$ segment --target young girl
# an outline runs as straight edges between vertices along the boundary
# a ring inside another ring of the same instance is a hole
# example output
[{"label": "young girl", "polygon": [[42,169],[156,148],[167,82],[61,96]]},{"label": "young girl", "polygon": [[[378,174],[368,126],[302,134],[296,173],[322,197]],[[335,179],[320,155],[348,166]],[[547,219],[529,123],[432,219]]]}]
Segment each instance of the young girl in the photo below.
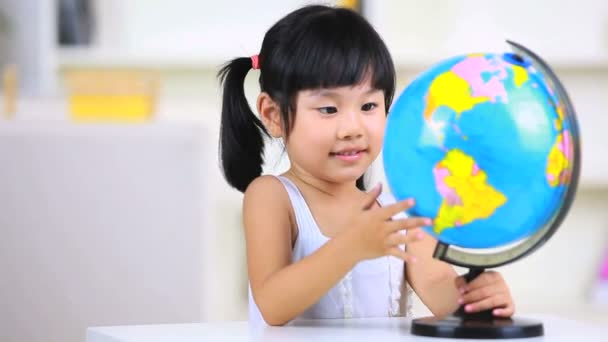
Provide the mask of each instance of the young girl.
[{"label": "young girl", "polygon": [[[296,318],[334,318],[400,316],[407,314],[408,284],[434,315],[448,315],[462,303],[470,313],[492,308],[496,316],[509,317],[514,313],[514,307],[507,285],[498,273],[486,272],[468,284],[447,264],[432,258],[435,241],[418,228],[431,224],[430,218],[406,217],[403,212],[414,205],[414,199],[396,202],[378,186],[366,193],[363,185],[364,173],[381,151],[386,115],[394,94],[395,70],[387,48],[377,33],[364,18],[351,10],[322,6],[309,6],[294,11],[276,23],[265,35],[259,55],[231,60],[218,74],[224,86],[220,146],[223,171],[229,184],[244,193],[243,210],[250,288],[250,322],[265,322],[271,325],[282,325]],[[287,172],[279,176],[261,176],[265,135],[282,139],[291,165]],[[260,70],[260,93],[257,100],[258,119],[249,107],[243,90],[245,76],[251,68]]]}]

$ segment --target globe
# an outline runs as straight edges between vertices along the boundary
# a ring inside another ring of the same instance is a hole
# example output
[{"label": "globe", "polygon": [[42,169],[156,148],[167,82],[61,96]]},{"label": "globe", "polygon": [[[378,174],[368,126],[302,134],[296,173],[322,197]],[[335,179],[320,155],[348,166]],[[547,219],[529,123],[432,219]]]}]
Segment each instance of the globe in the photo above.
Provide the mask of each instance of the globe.
[{"label": "globe", "polygon": [[[475,53],[456,56],[438,62],[416,77],[398,97],[389,112],[382,154],[386,179],[393,194],[399,200],[413,197],[415,204],[408,212],[411,216],[432,217],[432,225],[423,229],[438,240],[433,257],[452,264],[470,268],[465,280],[471,281],[487,268],[500,266],[517,260],[538,249],[554,234],[567,214],[576,192],[580,170],[580,142],[575,112],[563,85],[546,62],[533,52],[518,43],[507,41],[513,51],[494,53]],[[431,317],[412,320],[413,335],[473,338],[531,337],[543,335],[543,324],[525,319],[496,321],[490,310],[471,316],[461,308],[447,319]]]},{"label": "globe", "polygon": [[564,204],[564,196],[572,179],[573,150],[572,119],[565,117],[565,109],[544,75],[529,62],[512,53],[480,53],[453,57],[434,65],[414,80],[397,99],[389,114],[383,152],[387,181],[396,198],[415,198],[416,204],[409,214],[433,218],[433,225],[424,229],[444,243],[467,248],[486,248],[502,246],[521,240],[548,224]]}]

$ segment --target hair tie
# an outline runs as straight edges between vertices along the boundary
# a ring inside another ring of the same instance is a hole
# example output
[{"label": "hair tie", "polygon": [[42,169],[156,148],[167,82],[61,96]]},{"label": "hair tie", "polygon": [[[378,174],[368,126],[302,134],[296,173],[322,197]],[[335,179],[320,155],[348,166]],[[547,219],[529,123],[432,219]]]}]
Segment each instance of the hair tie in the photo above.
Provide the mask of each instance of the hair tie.
[{"label": "hair tie", "polygon": [[253,55],[252,57],[251,55],[252,68],[255,69],[259,69],[259,55]]}]

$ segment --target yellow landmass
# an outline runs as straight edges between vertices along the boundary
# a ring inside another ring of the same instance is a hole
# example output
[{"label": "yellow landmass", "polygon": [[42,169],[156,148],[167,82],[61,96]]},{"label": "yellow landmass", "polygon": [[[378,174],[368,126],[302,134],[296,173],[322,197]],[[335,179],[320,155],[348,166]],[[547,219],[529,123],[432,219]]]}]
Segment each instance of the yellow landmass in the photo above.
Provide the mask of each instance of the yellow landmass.
[{"label": "yellow landmass", "polygon": [[426,100],[426,105],[424,115],[425,119],[428,121],[436,109],[441,106],[446,106],[454,110],[458,116],[465,110],[469,110],[478,103],[489,101],[489,97],[473,97],[471,93],[470,85],[462,78],[451,71],[447,71],[434,79],[429,88]]},{"label": "yellow landmass", "polygon": [[569,162],[564,153],[560,150],[558,146],[562,144],[563,138],[562,134],[559,134],[549,154],[546,172],[547,174],[553,177],[548,178],[549,184],[554,187],[560,185],[561,177],[562,173],[569,167]]},{"label": "yellow landmass", "polygon": [[529,77],[528,73],[526,69],[522,67],[517,65],[513,65],[514,78],[514,82],[517,87],[519,87],[525,83],[527,81],[528,81]]},{"label": "yellow landmass", "polygon": [[486,218],[492,215],[497,208],[503,205],[506,201],[506,196],[487,184],[487,175],[483,170],[478,170],[474,176],[473,173],[475,162],[472,157],[457,149],[454,149],[449,151],[444,159],[439,163],[438,167],[446,168],[450,174],[444,178],[445,185],[455,191],[461,199],[461,203],[456,204],[450,203],[444,198],[434,223],[434,229],[435,233],[440,234],[445,229],[467,224],[477,219]]},{"label": "yellow landmass", "polygon": [[563,107],[559,105],[556,108],[556,109],[558,116],[558,117],[555,121],[555,126],[556,130],[561,131],[563,126],[563,120],[564,118]]}]

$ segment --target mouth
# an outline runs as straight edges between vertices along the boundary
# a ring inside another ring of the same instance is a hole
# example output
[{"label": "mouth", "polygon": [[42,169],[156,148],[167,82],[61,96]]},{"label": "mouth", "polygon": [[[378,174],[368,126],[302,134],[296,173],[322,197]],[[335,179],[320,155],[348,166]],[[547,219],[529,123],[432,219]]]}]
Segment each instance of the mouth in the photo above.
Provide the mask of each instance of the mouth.
[{"label": "mouth", "polygon": [[344,150],[330,153],[330,156],[337,158],[344,161],[355,161],[360,159],[367,151],[366,149],[347,149],[349,150]]}]

